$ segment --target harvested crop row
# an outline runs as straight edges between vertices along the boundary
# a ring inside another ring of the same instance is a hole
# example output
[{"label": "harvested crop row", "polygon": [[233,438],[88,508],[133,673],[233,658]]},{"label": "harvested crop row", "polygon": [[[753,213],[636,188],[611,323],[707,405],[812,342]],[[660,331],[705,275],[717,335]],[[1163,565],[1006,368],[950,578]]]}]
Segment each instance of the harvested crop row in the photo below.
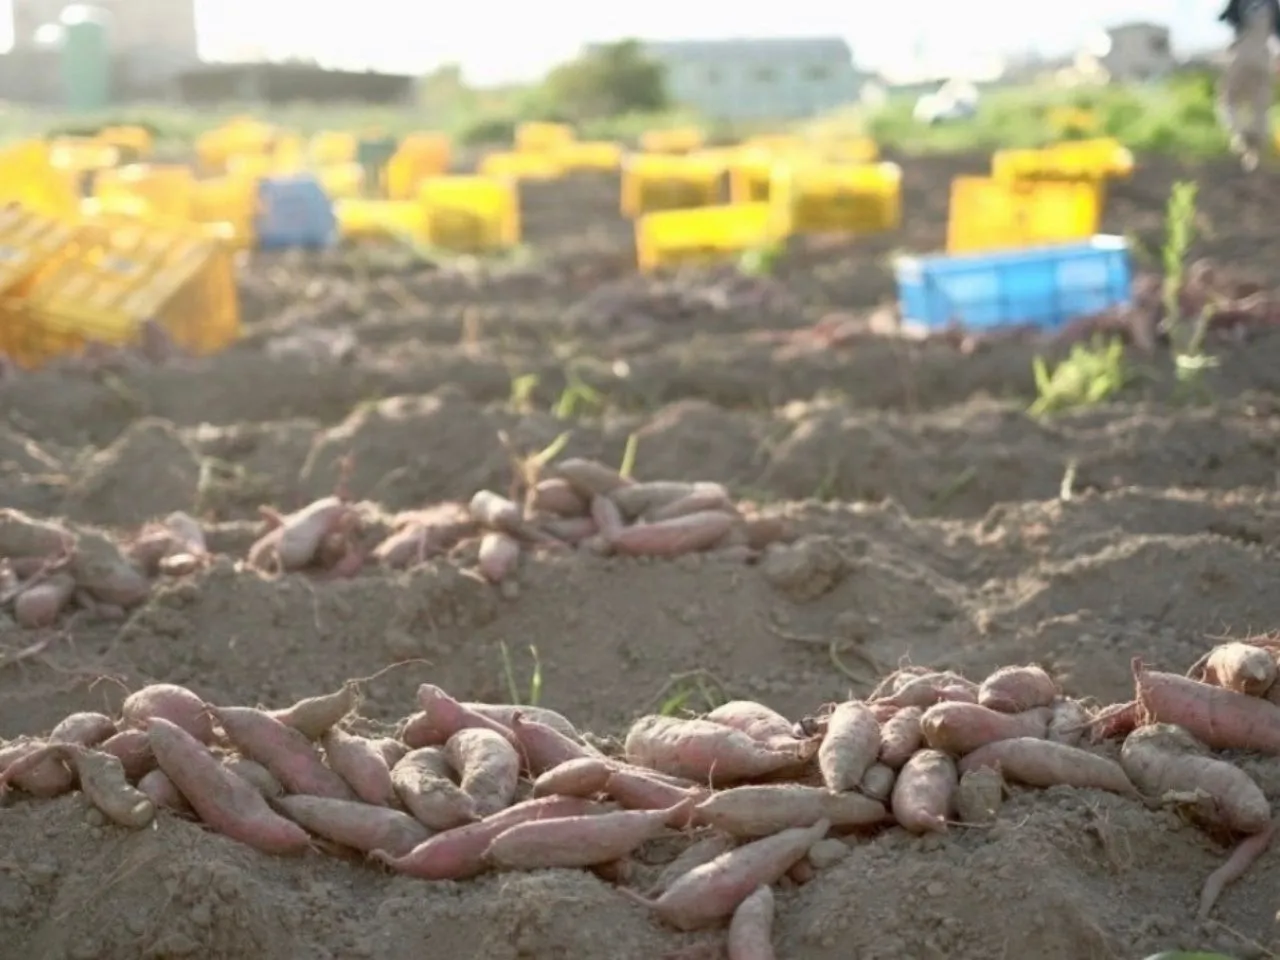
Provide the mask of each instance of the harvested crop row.
[{"label": "harvested crop row", "polygon": [[[398,571],[444,555],[470,567],[493,584],[510,578],[523,555],[536,552],[581,550],[590,554],[671,558],[690,553],[712,551],[747,562],[768,545],[789,538],[780,519],[748,514],[719,483],[636,482],[595,461],[570,459],[544,468],[551,476],[528,485],[520,503],[486,489],[476,493],[469,503],[447,502],[400,514],[389,522],[370,523],[341,482],[338,491],[286,515],[266,506],[259,509],[266,529],[247,551],[246,566],[267,575],[299,573],[322,578],[352,577],[370,566]],[[0,510],[0,609],[10,608],[17,625],[31,629],[53,626],[69,609],[87,609],[102,617],[122,618],[126,610],[147,601],[154,577],[184,577],[204,569],[212,560],[200,522],[181,512],[147,525],[120,546],[101,532],[35,519],[13,509]]]},{"label": "harvested crop row", "polygon": [[[192,819],[266,854],[353,853],[419,879],[463,881],[489,871],[581,868],[611,879],[659,920],[684,931],[730,922],[732,950],[741,956],[767,956],[773,884],[786,875],[801,884],[815,875],[808,851],[831,835],[846,843],[895,826],[918,835],[947,831],[954,822],[991,822],[1011,787],[1101,789],[1149,805],[1175,805],[1215,828],[1243,838],[1235,854],[1203,884],[1200,915],[1207,916],[1223,889],[1266,849],[1274,829],[1269,800],[1246,772],[1213,750],[1249,750],[1280,755],[1280,709],[1256,681],[1242,689],[1221,664],[1205,680],[1152,671],[1135,662],[1135,726],[1119,748],[1087,743],[1088,728],[1115,713],[1066,699],[1050,675],[1037,666],[1005,667],[978,684],[956,674],[911,668],[886,679],[869,699],[830,705],[798,725],[760,703],[733,700],[700,717],[645,716],[635,721],[614,755],[594,747],[564,716],[545,708],[461,702],[431,683],[419,686],[416,711],[400,723],[396,737],[369,737],[353,732],[361,680],[278,710],[209,705],[190,689],[161,683],[130,694],[116,719],[97,714],[73,714],[46,737],[0,745],[0,787],[47,799],[77,788],[113,823],[135,830],[169,816]],[[655,885],[643,891],[628,888],[629,860],[640,847],[671,832],[688,833],[694,841]]]}]

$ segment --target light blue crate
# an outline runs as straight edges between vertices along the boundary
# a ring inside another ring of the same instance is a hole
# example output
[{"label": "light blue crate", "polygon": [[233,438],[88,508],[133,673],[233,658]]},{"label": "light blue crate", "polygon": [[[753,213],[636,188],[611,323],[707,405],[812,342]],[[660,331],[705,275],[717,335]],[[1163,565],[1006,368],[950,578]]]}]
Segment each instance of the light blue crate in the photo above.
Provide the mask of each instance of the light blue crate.
[{"label": "light blue crate", "polygon": [[958,323],[969,328],[988,328],[1028,324],[1045,328],[1056,328],[1074,319],[1130,303],[1132,270],[1127,239],[1121,236],[1098,235],[1085,242],[980,254],[899,257],[894,266],[903,320],[933,329]]},{"label": "light blue crate", "polygon": [[255,235],[259,250],[293,248],[320,249],[334,244],[338,236],[338,226],[331,201],[316,177],[307,174],[263,178],[259,183],[259,211],[255,219]]}]

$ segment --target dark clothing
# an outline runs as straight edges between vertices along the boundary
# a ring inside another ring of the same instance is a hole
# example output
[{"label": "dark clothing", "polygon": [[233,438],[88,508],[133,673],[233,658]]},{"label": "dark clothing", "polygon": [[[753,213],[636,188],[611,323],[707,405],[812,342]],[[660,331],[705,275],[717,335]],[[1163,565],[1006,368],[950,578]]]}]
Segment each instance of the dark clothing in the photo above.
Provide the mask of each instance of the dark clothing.
[{"label": "dark clothing", "polygon": [[1246,17],[1246,12],[1252,7],[1266,3],[1271,6],[1276,37],[1280,37],[1280,0],[1229,0],[1225,9],[1219,17],[1219,21],[1227,24],[1238,34],[1242,28]]}]

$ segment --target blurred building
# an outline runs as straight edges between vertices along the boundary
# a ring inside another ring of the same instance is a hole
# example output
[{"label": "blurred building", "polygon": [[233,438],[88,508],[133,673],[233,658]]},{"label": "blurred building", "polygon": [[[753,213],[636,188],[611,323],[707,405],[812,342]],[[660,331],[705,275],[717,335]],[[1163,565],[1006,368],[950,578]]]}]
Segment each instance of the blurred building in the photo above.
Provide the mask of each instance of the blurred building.
[{"label": "blurred building", "polygon": [[855,67],[850,46],[841,38],[773,38],[644,42],[645,54],[664,65],[670,98],[712,120],[737,121],[770,121],[800,119],[858,102],[863,77]]},{"label": "blurred building", "polygon": [[1170,28],[1161,24],[1146,22],[1132,22],[1111,27],[1096,36],[1076,58],[1075,67],[1081,74],[1103,76],[1109,79],[1122,82],[1157,80],[1167,76],[1179,67],[1172,48]]}]

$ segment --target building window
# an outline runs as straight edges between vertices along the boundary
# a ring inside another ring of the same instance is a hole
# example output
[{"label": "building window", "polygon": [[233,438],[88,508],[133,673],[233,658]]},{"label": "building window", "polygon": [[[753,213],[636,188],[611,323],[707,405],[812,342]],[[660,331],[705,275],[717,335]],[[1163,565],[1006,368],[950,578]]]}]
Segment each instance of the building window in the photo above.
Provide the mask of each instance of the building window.
[{"label": "building window", "polygon": [[829,67],[818,65],[807,67],[805,73],[805,79],[811,82],[825,82],[830,79],[831,73]]},{"label": "building window", "polygon": [[1169,37],[1162,35],[1149,37],[1149,47],[1152,53],[1162,56],[1167,55],[1170,51]]},{"label": "building window", "polygon": [[777,79],[777,72],[774,68],[759,68],[755,71],[754,76],[755,81],[761,83],[774,83]]}]

